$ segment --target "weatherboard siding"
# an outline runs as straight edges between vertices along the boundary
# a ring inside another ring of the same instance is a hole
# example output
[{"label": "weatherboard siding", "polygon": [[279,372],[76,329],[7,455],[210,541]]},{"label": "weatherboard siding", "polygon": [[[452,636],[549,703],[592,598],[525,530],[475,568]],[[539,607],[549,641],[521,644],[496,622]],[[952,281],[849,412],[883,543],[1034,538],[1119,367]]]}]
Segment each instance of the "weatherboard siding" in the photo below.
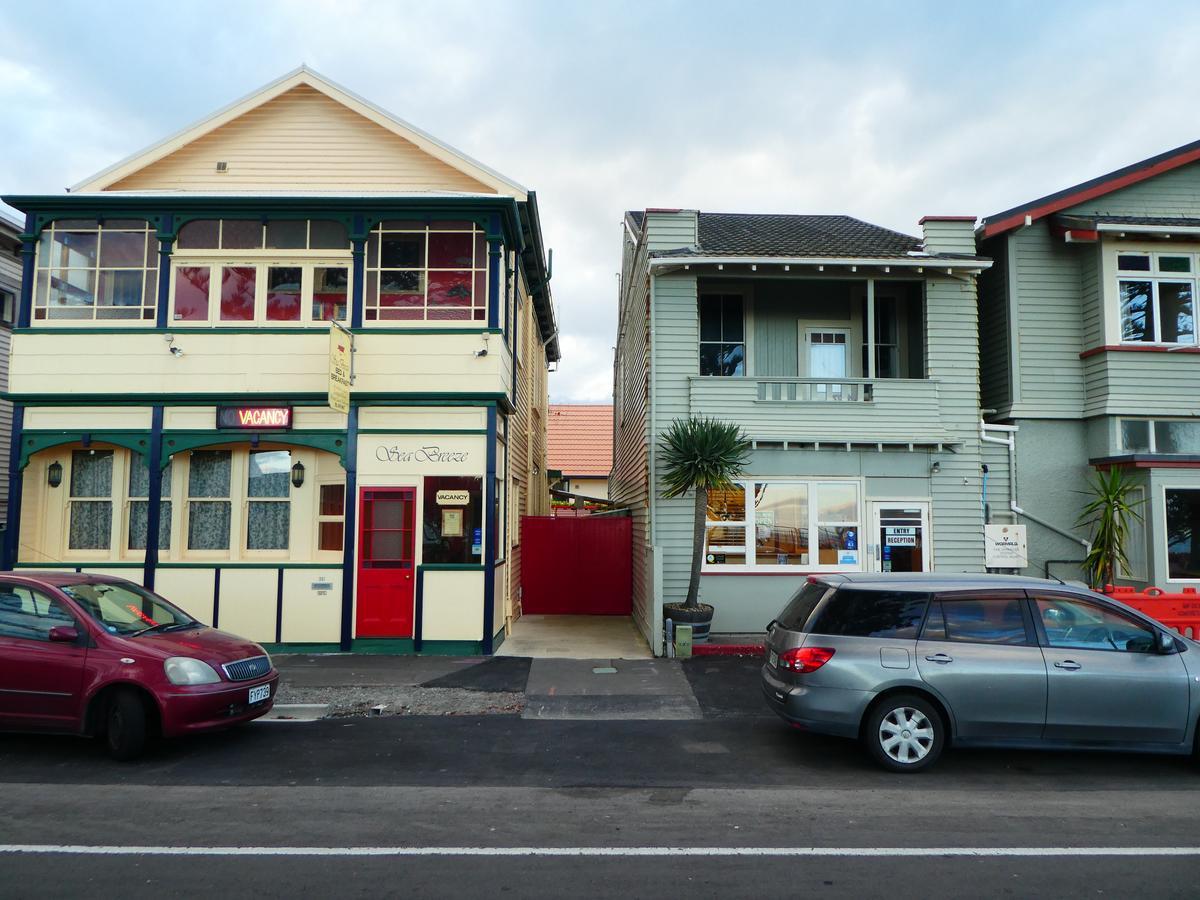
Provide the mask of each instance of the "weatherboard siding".
[{"label": "weatherboard siding", "polygon": [[698,242],[698,214],[691,210],[664,212],[647,211],[643,230],[647,247],[651,252],[665,250],[695,247]]},{"label": "weatherboard siding", "polygon": [[1186,353],[1119,351],[1105,351],[1088,357],[1084,362],[1087,379],[1087,402],[1084,410],[1086,415],[1175,416],[1194,416],[1200,414],[1200,361],[1195,354]]},{"label": "weatherboard siding", "polygon": [[983,407],[1003,412],[1011,403],[1009,319],[1009,295],[1007,238],[1002,236],[982,243],[979,252],[993,259],[993,266],[979,276],[980,385]]},{"label": "weatherboard siding", "polygon": [[1176,217],[1195,217],[1200,215],[1200,162],[1188,165],[1074,206],[1064,212],[1069,215],[1105,215]]},{"label": "weatherboard siding", "polygon": [[[493,189],[427,154],[424,150],[307,85],[300,85],[244,114],[106,188],[111,191],[174,190],[221,192],[263,191],[294,194],[298,190],[361,192],[455,192],[496,193]],[[227,172],[216,172],[217,161],[227,162]]]},{"label": "weatherboard siding", "polygon": [[[0,253],[0,288],[14,293],[14,308],[19,301],[22,273],[21,256],[7,253]],[[9,366],[12,332],[10,327],[0,324],[0,391],[9,391]],[[7,460],[9,452],[12,429],[13,405],[6,401],[0,401],[0,459]],[[0,522],[5,522],[7,514],[8,478],[0,478]]]}]

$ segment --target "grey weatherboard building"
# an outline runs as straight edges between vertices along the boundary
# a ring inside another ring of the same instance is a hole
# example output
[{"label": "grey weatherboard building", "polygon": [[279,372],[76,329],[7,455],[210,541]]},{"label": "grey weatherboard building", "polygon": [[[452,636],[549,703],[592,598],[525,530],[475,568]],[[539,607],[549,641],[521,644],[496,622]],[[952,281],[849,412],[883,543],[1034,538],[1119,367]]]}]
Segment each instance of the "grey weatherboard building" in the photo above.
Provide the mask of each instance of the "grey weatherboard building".
[{"label": "grey weatherboard building", "polygon": [[691,550],[692,501],[663,501],[656,456],[658,439],[674,418],[695,413],[737,422],[754,444],[744,482],[710,499],[700,599],[715,606],[714,632],[761,632],[809,572],[922,571],[977,572],[984,570],[983,524],[992,507],[1007,510],[1007,447],[982,438],[976,280],[992,263],[976,253],[973,217],[927,217],[920,239],[843,216],[715,214],[690,210],[649,210],[626,213],[614,386],[614,461],[609,495],[633,509],[634,616],[656,650],[661,650],[661,604],[685,595]]},{"label": "grey weatherboard building", "polygon": [[1075,526],[1089,478],[1097,468],[1122,467],[1136,482],[1144,520],[1134,526],[1128,551],[1130,566],[1117,581],[1132,586],[1151,584],[1172,591],[1200,585],[1200,427],[1200,347],[1197,343],[1194,302],[1200,255],[1200,142],[1196,142],[983,219],[977,232],[979,252],[995,262],[980,278],[980,324],[982,339],[982,395],[988,421],[1014,427],[1018,504],[1029,519],[1030,573],[1078,577],[1088,535]]}]

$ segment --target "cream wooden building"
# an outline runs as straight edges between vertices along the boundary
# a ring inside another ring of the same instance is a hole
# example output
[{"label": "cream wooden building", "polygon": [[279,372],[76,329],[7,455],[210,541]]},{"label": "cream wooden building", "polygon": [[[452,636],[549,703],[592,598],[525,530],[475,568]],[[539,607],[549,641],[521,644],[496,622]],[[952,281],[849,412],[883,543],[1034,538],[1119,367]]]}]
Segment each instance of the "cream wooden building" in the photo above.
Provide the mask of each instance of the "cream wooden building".
[{"label": "cream wooden building", "polygon": [[[546,370],[559,352],[535,194],[304,67],[57,196],[6,196],[5,201],[25,213],[23,286],[13,338],[9,398],[15,406],[5,566],[118,574],[153,588],[204,621],[273,646],[491,653],[518,612],[519,516],[549,510],[545,460]],[[348,414],[331,409],[327,392],[331,344],[351,340],[355,375]]]}]

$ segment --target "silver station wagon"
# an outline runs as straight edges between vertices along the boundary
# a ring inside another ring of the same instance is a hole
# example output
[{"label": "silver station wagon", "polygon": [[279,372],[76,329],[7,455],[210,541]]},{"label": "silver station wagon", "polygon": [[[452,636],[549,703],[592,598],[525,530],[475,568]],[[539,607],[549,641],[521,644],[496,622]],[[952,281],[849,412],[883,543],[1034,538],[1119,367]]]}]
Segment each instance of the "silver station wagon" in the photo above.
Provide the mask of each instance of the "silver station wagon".
[{"label": "silver station wagon", "polygon": [[768,629],[762,684],[769,705],[798,729],[859,739],[879,763],[892,771],[913,772],[932,766],[947,745],[1130,750],[1178,754],[1197,753],[1200,709],[1200,645],[1108,597],[1083,589],[1033,578],[992,575],[881,574],[812,576]]}]

